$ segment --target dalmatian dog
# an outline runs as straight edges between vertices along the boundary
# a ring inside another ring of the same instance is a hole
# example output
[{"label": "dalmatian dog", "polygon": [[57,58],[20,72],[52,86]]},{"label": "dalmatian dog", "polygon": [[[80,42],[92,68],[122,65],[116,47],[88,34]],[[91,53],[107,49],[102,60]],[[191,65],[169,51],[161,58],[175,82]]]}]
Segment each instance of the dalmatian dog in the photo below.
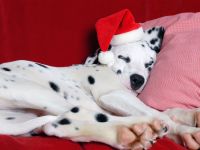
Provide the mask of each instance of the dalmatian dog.
[{"label": "dalmatian dog", "polygon": [[[177,113],[177,111],[168,111],[168,113],[162,113],[149,107],[140,101],[136,96],[142,90],[146,83],[151,69],[156,60],[156,53],[159,51],[164,33],[163,27],[153,27],[145,32],[144,39],[140,41],[126,45],[117,46],[110,49],[114,53],[116,61],[113,65],[109,67],[102,65],[95,65],[96,56],[88,58],[85,65],[75,65],[67,67],[54,67],[34,62],[22,60],[0,64],[0,134],[19,135],[27,136],[41,131],[46,134],[81,142],[97,141],[105,143],[119,149],[132,149],[132,145],[124,145],[118,141],[118,130],[122,125],[129,126],[138,123],[150,123],[156,118],[164,121],[162,128],[156,132],[155,136],[146,141],[153,143],[157,137],[161,137],[167,134],[180,134],[184,132],[192,133],[200,130],[195,127],[178,124],[171,119],[169,114]],[[146,148],[146,142],[142,146]],[[192,122],[189,119],[185,121]]]}]

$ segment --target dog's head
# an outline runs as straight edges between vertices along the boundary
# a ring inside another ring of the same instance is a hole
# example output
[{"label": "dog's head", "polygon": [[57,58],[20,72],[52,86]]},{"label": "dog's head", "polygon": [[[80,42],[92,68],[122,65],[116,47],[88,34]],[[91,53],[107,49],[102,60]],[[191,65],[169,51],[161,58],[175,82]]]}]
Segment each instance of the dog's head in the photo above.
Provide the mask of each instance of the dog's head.
[{"label": "dog's head", "polygon": [[[148,78],[150,72],[156,60],[156,55],[160,50],[164,33],[164,28],[162,27],[154,27],[145,31],[144,38],[140,41],[117,46],[110,46],[109,50],[113,52],[115,59],[115,63],[111,66],[110,66],[113,71],[120,77],[126,87],[133,90],[138,93],[140,93],[144,87]],[[87,64],[98,64],[98,55],[99,51],[97,51],[94,56],[90,57],[87,58],[86,63]]]}]

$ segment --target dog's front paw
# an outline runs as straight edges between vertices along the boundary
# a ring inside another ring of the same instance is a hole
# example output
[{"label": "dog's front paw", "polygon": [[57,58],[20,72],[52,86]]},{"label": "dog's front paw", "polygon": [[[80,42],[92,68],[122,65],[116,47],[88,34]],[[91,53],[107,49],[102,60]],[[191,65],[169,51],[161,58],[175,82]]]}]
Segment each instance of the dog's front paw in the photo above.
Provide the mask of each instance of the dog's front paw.
[{"label": "dog's front paw", "polygon": [[118,142],[125,147],[128,148],[135,150],[136,149],[147,149],[151,147],[156,141],[157,139],[166,135],[169,130],[169,127],[161,121],[157,120],[154,120],[151,124],[143,123],[139,124],[135,124],[129,127],[123,126],[118,129]]}]

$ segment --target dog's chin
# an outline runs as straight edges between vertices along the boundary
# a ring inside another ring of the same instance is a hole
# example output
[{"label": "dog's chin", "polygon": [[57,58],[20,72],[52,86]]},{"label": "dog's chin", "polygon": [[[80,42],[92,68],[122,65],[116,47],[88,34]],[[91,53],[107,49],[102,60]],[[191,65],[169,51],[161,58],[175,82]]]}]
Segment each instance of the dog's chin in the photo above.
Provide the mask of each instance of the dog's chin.
[{"label": "dog's chin", "polygon": [[140,94],[144,88],[144,85],[138,88],[135,88],[131,86],[132,91],[135,93],[136,93],[136,95]]}]

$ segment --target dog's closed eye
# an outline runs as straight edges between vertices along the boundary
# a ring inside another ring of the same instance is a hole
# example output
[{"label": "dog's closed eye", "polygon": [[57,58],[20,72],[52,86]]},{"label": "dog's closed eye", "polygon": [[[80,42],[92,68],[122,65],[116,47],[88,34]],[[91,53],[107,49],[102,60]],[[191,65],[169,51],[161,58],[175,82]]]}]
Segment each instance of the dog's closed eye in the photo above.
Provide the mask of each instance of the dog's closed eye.
[{"label": "dog's closed eye", "polygon": [[149,61],[151,62],[145,63],[145,68],[147,68],[151,66],[154,62],[153,60]]},{"label": "dog's closed eye", "polygon": [[119,55],[118,58],[123,60],[127,63],[131,63],[129,62],[131,61],[129,57],[125,57],[121,55]]}]

